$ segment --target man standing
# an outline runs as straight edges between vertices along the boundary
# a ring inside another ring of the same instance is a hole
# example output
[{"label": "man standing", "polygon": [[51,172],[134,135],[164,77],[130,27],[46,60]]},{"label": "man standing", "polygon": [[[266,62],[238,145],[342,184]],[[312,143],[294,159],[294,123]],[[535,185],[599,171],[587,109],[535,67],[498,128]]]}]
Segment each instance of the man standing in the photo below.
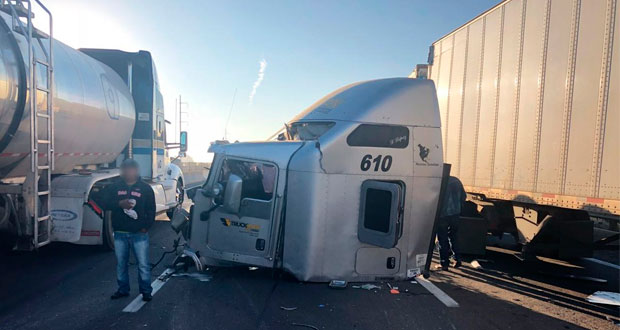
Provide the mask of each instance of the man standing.
[{"label": "man standing", "polygon": [[437,232],[437,237],[439,242],[441,270],[448,270],[450,262],[450,256],[453,254],[456,261],[455,268],[461,267],[461,258],[456,241],[457,237],[458,225],[462,207],[466,200],[466,193],[460,180],[456,177],[450,176],[443,200]]},{"label": "man standing", "polygon": [[117,262],[117,277],[118,289],[110,298],[116,299],[128,296],[130,289],[128,271],[129,251],[131,247],[138,263],[139,273],[139,289],[144,301],[152,300],[151,273],[151,267],[149,263],[149,241],[148,230],[154,222],[156,208],[154,194],[150,186],[140,179],[138,164],[134,159],[126,159],[121,165],[121,180],[107,187],[104,193],[105,199],[104,206],[107,211],[111,211],[112,227],[114,231],[114,243]]}]

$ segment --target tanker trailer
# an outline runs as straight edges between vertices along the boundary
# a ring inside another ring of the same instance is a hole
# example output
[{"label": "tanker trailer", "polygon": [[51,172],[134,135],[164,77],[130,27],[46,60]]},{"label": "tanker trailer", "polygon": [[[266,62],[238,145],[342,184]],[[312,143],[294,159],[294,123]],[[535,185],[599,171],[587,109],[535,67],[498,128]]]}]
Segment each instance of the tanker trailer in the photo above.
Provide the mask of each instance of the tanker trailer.
[{"label": "tanker trailer", "polygon": [[618,1],[506,0],[433,43],[429,53],[428,77],[436,83],[443,130],[444,157],[452,166],[452,174],[459,177],[489,223],[489,230],[499,236],[506,232],[512,234],[528,253],[569,258],[591,255],[593,246],[593,223],[590,216],[607,221],[616,231],[620,212],[620,146],[619,142],[620,104],[619,100],[620,72]]},{"label": "tanker trailer", "polygon": [[97,193],[119,175],[116,165],[127,157],[132,157],[140,163],[141,175],[154,189],[158,213],[174,209],[183,199],[183,176],[181,170],[170,162],[166,150],[163,99],[159,90],[156,71],[150,53],[143,51],[132,53],[113,50],[76,50],[33,27],[30,5],[38,4],[50,17],[50,32],[52,16],[39,1],[2,2],[0,10],[0,142],[0,241],[4,247],[30,250],[45,245],[52,241],[62,241],[80,244],[104,244],[112,248],[111,228],[97,201]]}]

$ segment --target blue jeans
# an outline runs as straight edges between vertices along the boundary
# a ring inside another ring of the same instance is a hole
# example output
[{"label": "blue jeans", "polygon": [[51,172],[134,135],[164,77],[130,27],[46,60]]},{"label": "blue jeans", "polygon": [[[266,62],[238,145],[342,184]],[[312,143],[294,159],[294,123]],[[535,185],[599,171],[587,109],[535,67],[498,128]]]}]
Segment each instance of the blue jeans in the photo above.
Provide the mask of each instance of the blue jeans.
[{"label": "blue jeans", "polygon": [[442,265],[448,265],[450,257],[453,253],[456,261],[460,261],[461,259],[460,252],[458,248],[456,240],[460,215],[452,215],[448,216],[440,217],[437,229],[437,236],[439,244],[440,259]]},{"label": "blue jeans", "polygon": [[147,233],[136,233],[114,232],[115,253],[117,260],[117,275],[118,291],[122,293],[129,293],[130,289],[128,270],[129,254],[130,246],[138,263],[139,275],[139,285],[140,293],[152,293],[151,280],[151,268],[149,264],[149,237]]}]

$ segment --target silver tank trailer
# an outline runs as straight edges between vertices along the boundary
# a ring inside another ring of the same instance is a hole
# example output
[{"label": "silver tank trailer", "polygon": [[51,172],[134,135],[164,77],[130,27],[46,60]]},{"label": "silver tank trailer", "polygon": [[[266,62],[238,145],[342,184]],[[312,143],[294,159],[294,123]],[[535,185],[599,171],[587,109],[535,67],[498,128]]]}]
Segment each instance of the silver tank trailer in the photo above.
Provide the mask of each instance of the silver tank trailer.
[{"label": "silver tank trailer", "polygon": [[[53,173],[67,173],[77,166],[109,163],[115,159],[127,144],[133,132],[135,117],[134,103],[127,85],[111,68],[81,52],[54,39],[54,75],[53,104],[55,131],[55,168]],[[30,151],[30,109],[27,100],[28,45],[26,37],[10,29],[12,17],[0,12],[0,106],[0,179],[12,178],[25,176],[30,169],[29,155]],[[46,73],[43,66],[38,66],[37,75],[38,85],[46,86]],[[45,58],[39,43],[33,38],[35,46],[34,57],[41,60]],[[40,93],[37,97],[37,109],[45,109],[45,93]],[[45,128],[40,126],[40,135],[45,134]]]}]

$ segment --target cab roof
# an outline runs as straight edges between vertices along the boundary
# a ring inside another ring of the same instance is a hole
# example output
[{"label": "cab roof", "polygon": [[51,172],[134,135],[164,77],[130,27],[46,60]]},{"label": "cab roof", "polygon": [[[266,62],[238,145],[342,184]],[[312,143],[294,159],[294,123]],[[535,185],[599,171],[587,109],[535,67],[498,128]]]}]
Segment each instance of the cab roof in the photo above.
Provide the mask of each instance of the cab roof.
[{"label": "cab roof", "polygon": [[355,83],[341,88],[329,94],[312,105],[291,120],[291,123],[301,121],[345,121],[415,126],[440,127],[440,120],[435,87],[433,82],[429,80],[406,78],[389,78]]}]

